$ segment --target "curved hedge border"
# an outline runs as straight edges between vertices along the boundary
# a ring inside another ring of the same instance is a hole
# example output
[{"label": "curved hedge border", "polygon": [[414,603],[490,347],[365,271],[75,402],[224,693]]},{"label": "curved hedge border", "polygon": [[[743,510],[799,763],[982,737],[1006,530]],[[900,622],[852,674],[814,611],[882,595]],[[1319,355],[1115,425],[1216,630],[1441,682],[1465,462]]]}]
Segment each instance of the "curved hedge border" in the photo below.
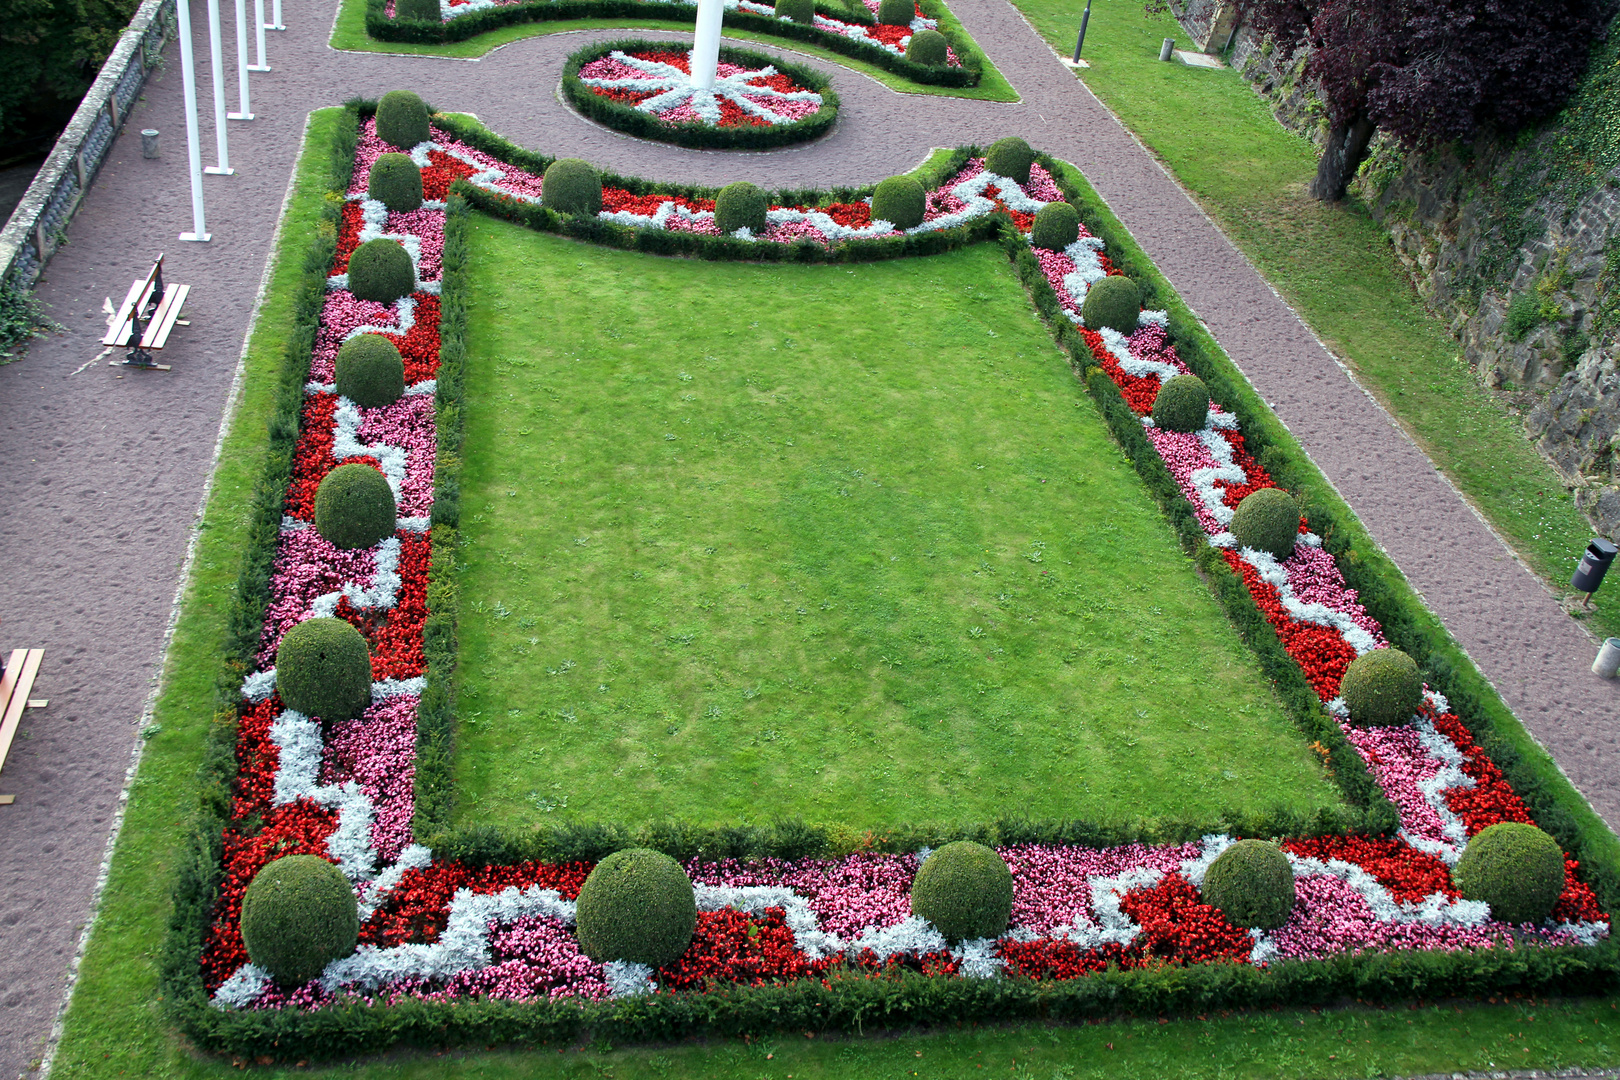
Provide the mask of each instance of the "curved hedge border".
[{"label": "curved hedge border", "polygon": [[[607,18],[642,18],[691,26],[695,20],[695,5],[629,0],[541,0],[485,9],[444,22],[387,18],[385,0],[366,0],[365,31],[374,40],[432,45],[465,40],[495,29],[522,23]],[[738,29],[808,43],[882,68],[920,84],[956,88],[976,87],[982,79],[983,58],[975,43],[963,33],[940,26],[963,66],[941,67],[920,64],[882,48],[810,26],[745,11],[726,11],[725,25]],[[870,15],[862,21],[859,13],[818,3],[818,13],[849,22],[874,23]],[[937,0],[923,0],[922,8],[930,18],[938,18]]]},{"label": "curved hedge border", "polygon": [[772,66],[802,87],[822,94],[823,103],[817,112],[795,122],[775,125],[722,128],[695,123],[670,124],[621,101],[602,96],[578,80],[578,72],[586,65],[614,51],[669,50],[670,42],[627,39],[589,45],[569,55],[561,78],[564,95],[580,114],[605,126],[633,136],[693,148],[730,149],[766,149],[807,142],[827,134],[837,119],[839,100],[829,78],[808,67],[778,60],[765,54],[725,47],[719,50],[720,61],[756,69]]},{"label": "curved hedge border", "polygon": [[[1258,969],[1244,963],[1110,971],[1065,981],[951,979],[909,973],[878,979],[855,976],[598,1002],[422,1001],[373,1006],[352,998],[318,1011],[223,1011],[211,1007],[196,964],[222,872],[221,835],[230,813],[241,682],[257,646],[314,336],[335,241],[339,199],[332,199],[304,267],[264,475],[254,493],[252,541],[244,555],[189,846],[177,867],[170,935],[161,961],[164,1013],[209,1052],[284,1060],[345,1057],[400,1046],[432,1047],[733,1036],[783,1030],[859,1032],[876,1027],[1042,1018],[1067,1021],[1121,1015],[1511,993],[1604,993],[1620,985],[1620,944],[1613,936],[1594,948],[1364,953]],[[1040,156],[1089,230],[1106,241],[1112,261],[1144,286],[1146,303],[1169,311],[1169,330],[1181,357],[1209,385],[1214,401],[1238,416],[1256,458],[1281,484],[1307,493],[1307,516],[1393,644],[1411,653],[1547,829],[1579,861],[1605,910],[1620,909],[1620,844],[1495,696],[1277,421],[1083,179],[1045,155]],[[699,829],[659,822],[634,830],[586,826],[529,836],[478,828],[447,832],[455,649],[454,555],[457,544],[465,328],[466,232],[476,190],[459,183],[449,199],[445,242],[430,619],[426,623],[427,685],[419,710],[416,827],[440,857],[488,862],[535,858],[595,858],[625,844],[626,835],[676,857],[835,854],[853,839],[794,821],[759,828]],[[1029,249],[1007,221],[987,232],[960,228],[931,250],[944,251],[992,236],[1000,241],[1099,409],[1302,728],[1333,737],[1331,763],[1348,799],[1368,801],[1313,831],[1392,830],[1395,816],[1223,558],[1206,544],[1190,509],[1113,382],[1097,368]],[[1201,827],[1242,828],[1239,823],[1139,823],[1131,827],[1004,820],[969,830],[898,829],[858,841],[862,848],[909,851],[931,836],[999,843],[1040,840],[1097,844],[1180,838]],[[350,102],[349,121],[332,144],[332,188],[345,190],[352,168],[356,126],[372,103]],[[535,207],[525,222],[538,228],[648,250],[619,232],[597,233]],[[711,258],[759,258],[771,245],[681,234],[710,244],[682,251]],[[881,258],[924,253],[875,240],[827,258]],[[478,134],[466,120],[434,118],[461,137]],[[521,151],[507,159],[528,168],[547,158]],[[471,141],[487,151],[505,142],[486,133]],[[972,151],[967,147],[946,163],[954,172]],[[650,185],[616,177],[610,181],[637,191]],[[807,201],[802,193],[781,192],[776,201]]]}]

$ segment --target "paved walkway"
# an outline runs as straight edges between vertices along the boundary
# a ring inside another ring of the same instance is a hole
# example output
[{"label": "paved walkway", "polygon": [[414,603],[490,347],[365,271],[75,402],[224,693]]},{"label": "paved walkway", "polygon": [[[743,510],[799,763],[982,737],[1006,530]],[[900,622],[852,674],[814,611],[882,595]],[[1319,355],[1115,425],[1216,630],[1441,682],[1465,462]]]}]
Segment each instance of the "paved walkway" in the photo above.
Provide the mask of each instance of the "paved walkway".
[{"label": "paved walkway", "polygon": [[[177,243],[190,220],[177,57],[147,90],[37,291],[66,331],[36,343],[22,362],[0,368],[0,435],[4,643],[48,648],[38,693],[53,700],[49,710],[30,719],[6,769],[4,787],[18,802],[0,810],[0,1078],[22,1072],[41,1055],[85,920],[145,705],[156,675],[191,524],[205,489],[218,429],[308,112],[355,96],[413,87],[438,107],[473,112],[514,141],[633,175],[708,185],[746,178],[768,187],[870,183],[916,164],[933,148],[1021,133],[1033,144],[1080,166],[1532,730],[1611,824],[1620,824],[1620,796],[1614,789],[1620,689],[1588,674],[1594,647],[1373,402],[1362,393],[1217,230],[1003,0],[952,0],[952,8],[1023,97],[1017,105],[898,94],[836,65],[808,61],[833,74],[845,114],[834,134],[810,147],[764,154],[688,151],[635,141],[583,122],[554,98],[562,58],[588,38],[578,33],[518,41],[477,62],[332,52],[326,45],[333,0],[284,0],[286,32],[269,35],[271,73],[253,77],[255,121],[230,124],[232,177],[206,177],[211,244]],[[118,297],[161,249],[171,280],[190,282],[192,326],[177,331],[169,375],[118,373],[99,357],[103,298]],[[142,160],[135,132],[149,126],[163,132],[163,158]],[[192,18],[201,35],[206,8],[195,0]]]}]

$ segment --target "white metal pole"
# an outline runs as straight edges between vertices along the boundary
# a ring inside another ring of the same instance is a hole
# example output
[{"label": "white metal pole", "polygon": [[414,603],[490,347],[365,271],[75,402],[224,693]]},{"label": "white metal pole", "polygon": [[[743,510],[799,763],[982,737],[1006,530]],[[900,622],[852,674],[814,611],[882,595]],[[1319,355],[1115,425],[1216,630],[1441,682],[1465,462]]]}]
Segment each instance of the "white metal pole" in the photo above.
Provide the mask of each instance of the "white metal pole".
[{"label": "white metal pole", "polygon": [[268,25],[267,29],[282,31],[286,29],[282,22],[281,0],[274,0],[273,7],[273,23]]},{"label": "white metal pole", "polygon": [[210,241],[210,235],[206,231],[202,190],[202,174],[191,27],[188,0],[176,0],[187,130],[188,160],[193,220],[193,231],[178,234],[181,241]]},{"label": "white metal pole", "polygon": [[210,174],[231,175],[234,171],[229,164],[228,157],[226,123],[227,114],[225,103],[220,18],[217,0],[208,0],[210,50],[218,164],[204,170]]},{"label": "white metal pole", "polygon": [[228,119],[241,120],[251,120],[255,118],[250,108],[249,97],[249,70],[247,48],[247,29],[244,0],[235,0],[236,28],[236,44],[238,63],[239,87],[239,111],[228,115]]},{"label": "white metal pole", "polygon": [[712,91],[716,78],[723,9],[722,0],[698,0],[698,6],[695,38],[690,60],[691,80],[694,87]]},{"label": "white metal pole", "polygon": [[264,0],[255,0],[256,62],[249,70],[268,73],[271,69],[267,63],[265,54],[266,48],[264,12]]}]

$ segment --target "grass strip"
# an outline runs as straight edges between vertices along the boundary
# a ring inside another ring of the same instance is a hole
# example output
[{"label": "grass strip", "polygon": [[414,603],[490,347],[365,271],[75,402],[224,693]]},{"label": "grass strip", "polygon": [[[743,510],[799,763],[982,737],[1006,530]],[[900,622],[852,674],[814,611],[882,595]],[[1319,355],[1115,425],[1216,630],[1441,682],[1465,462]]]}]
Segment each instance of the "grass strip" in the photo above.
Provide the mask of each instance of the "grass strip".
[{"label": "grass strip", "polygon": [[[1168,16],[1144,18],[1139,0],[1102,0],[1089,23],[1084,52],[1092,66],[1079,76],[1168,169],[1331,350],[1402,424],[1429,457],[1558,596],[1569,593],[1569,577],[1593,531],[1560,478],[1526,438],[1520,422],[1478,380],[1446,326],[1421,301],[1383,231],[1356,193],[1337,205],[1322,204],[1305,193],[1317,165],[1317,148],[1277,123],[1267,105],[1238,73],[1157,61],[1162,38],[1185,38],[1185,32]],[[1075,9],[1059,0],[1015,0],[1016,5],[1053,47],[1066,56],[1074,41]],[[1595,598],[1591,613],[1577,613],[1600,636],[1620,634],[1620,592]]]}]

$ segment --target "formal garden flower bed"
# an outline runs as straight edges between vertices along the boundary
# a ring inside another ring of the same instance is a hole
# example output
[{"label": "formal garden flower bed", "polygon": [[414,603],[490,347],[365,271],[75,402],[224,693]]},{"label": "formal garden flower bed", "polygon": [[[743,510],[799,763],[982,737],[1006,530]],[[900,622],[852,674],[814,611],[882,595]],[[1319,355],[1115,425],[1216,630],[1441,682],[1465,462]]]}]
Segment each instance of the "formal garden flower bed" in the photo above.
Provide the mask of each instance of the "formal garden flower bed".
[{"label": "formal garden flower bed", "polygon": [[570,56],[563,74],[563,92],[581,113],[610,127],[637,136],[694,147],[764,148],[802,142],[826,134],[836,120],[838,100],[826,78],[803,66],[779,62],[762,54],[727,48],[722,50],[713,89],[698,88],[691,80],[690,51],[651,41],[617,41],[590,45]]},{"label": "formal garden flower bed", "polygon": [[[1274,927],[1235,924],[1203,892],[1211,866],[1235,844],[1234,829],[1186,824],[1173,842],[1067,825],[984,830],[1011,875],[1011,911],[993,936],[953,940],[913,911],[912,887],[933,844],[834,852],[813,828],[755,835],[753,858],[711,854],[727,842],[671,832],[698,909],[690,943],[664,964],[590,958],[576,935],[577,902],[595,861],[633,834],[622,829],[569,840],[578,857],[527,858],[524,840],[445,832],[436,800],[444,783],[455,602],[454,566],[462,301],[457,291],[464,192],[518,218],[551,212],[542,178],[438,126],[408,153],[421,175],[421,206],[397,212],[368,195],[367,178],[389,147],[363,119],[314,326],[312,349],[261,596],[243,599],[262,627],[241,667],[230,758],[217,774],[220,829],[201,858],[215,867],[181,879],[169,1001],[205,1047],[277,1055],[343,1052],[408,1037],[432,1042],[563,1036],[593,1024],[646,1033],[803,1026],[808,1016],[853,1027],[874,1000],[895,1023],[947,1015],[903,996],[914,978],[942,987],[952,1016],[1149,1007],[1267,1002],[1281,994],[1391,996],[1520,987],[1568,989],[1608,977],[1609,919],[1566,829],[1563,882],[1546,918],[1506,924],[1453,875],[1473,836],[1502,822],[1558,824],[1557,801],[1543,789],[1533,810],[1464,718],[1432,687],[1398,725],[1355,724],[1340,688],[1351,662],[1412,636],[1403,614],[1390,631],[1345,577],[1356,570],[1320,508],[1307,508],[1283,557],[1238,541],[1233,520],[1246,497],[1277,486],[1252,447],[1259,424],[1241,403],[1211,404],[1189,431],[1170,430],[1152,417],[1163,384],[1194,372],[1172,335],[1176,315],[1134,306],[1124,328],[1087,324],[1088,296],[1101,280],[1126,278],[1108,244],[1081,224],[1059,248],[1030,248],[1046,206],[1071,201],[1050,163],[1034,163],[1021,184],[975,151],[957,154],[907,229],[872,213],[888,197],[770,207],[767,227],[721,235],[713,198],[605,182],[596,225],[642,235],[682,233],[755,253],[786,248],[827,258],[923,236],[965,244],[993,224],[1064,340],[1076,333],[1096,367],[1088,385],[1147,480],[1167,476],[1182,537],[1241,585],[1241,602],[1272,628],[1295,668],[1271,670],[1314,690],[1315,747],[1372,829],[1345,835],[1323,829],[1278,840],[1293,877],[1291,911]],[[310,855],[339,867],[359,907],[358,946],[298,985],[278,984],[250,959],[242,935],[243,896],[259,871],[287,855]],[[354,717],[327,725],[282,703],[275,662],[288,631],[319,616],[343,620],[362,635],[370,654],[371,703]],[[340,465],[379,469],[396,500],[396,529],[369,547],[339,549],[318,528],[321,482]],[[366,408],[338,392],[341,347],[363,335],[383,335],[399,349],[405,389],[390,403]],[[386,303],[356,298],[350,260],[375,241],[396,241],[411,257],[410,293]],[[460,1027],[429,1010],[369,1021],[409,1004],[524,1002],[537,1013],[463,1013]],[[753,1018],[743,988],[777,988],[775,1019]],[[694,1019],[683,994],[711,995],[725,1021]],[[627,997],[664,1009],[656,1022],[614,1012]],[[371,1034],[334,1035],[325,1014],[341,1015]]]},{"label": "formal garden flower bed", "polygon": [[[917,5],[910,20],[878,21],[880,0],[853,0],[844,7],[811,8],[797,18],[754,0],[724,0],[727,26],[812,43],[835,52],[872,63],[923,84],[953,87],[978,86],[984,61],[975,47],[957,31],[943,25],[938,11]],[[463,40],[497,27],[516,23],[600,17],[641,16],[691,25],[696,5],[685,0],[441,0],[435,13],[421,0],[401,11],[398,0],[367,0],[366,32],[377,40],[428,43]],[[924,30],[943,34],[947,40],[941,57],[907,55],[913,35]]]}]

